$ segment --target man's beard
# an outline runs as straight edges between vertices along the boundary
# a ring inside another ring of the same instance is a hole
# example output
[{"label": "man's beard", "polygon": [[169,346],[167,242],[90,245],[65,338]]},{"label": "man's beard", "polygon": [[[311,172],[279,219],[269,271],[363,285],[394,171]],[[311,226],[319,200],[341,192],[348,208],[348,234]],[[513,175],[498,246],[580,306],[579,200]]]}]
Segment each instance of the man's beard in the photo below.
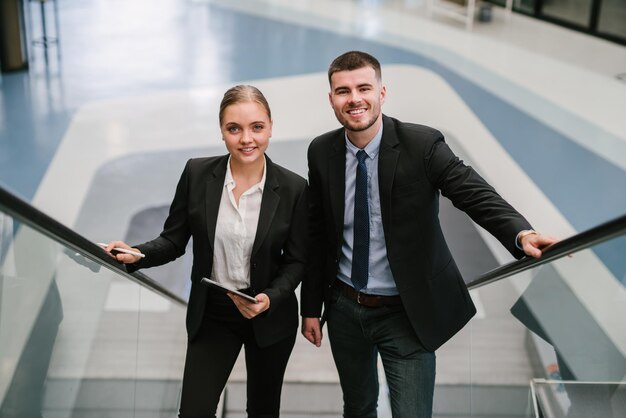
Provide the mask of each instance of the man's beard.
[{"label": "man's beard", "polygon": [[348,119],[343,117],[343,115],[338,116],[336,113],[336,116],[341,125],[347,130],[354,132],[359,132],[364,131],[368,129],[375,124],[377,120],[380,115],[380,111],[378,113],[372,116],[372,118],[363,124],[359,123],[358,125],[353,125]]}]

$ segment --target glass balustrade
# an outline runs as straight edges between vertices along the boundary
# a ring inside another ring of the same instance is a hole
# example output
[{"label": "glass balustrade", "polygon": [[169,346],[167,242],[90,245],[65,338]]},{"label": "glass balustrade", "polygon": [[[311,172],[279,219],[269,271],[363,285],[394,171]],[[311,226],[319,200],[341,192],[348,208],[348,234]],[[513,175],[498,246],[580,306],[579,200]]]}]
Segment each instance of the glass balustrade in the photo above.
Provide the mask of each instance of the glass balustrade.
[{"label": "glass balustrade", "polygon": [[[30,215],[16,219],[27,204],[15,201],[9,210],[5,203],[9,195],[0,200],[0,418],[41,417],[175,417],[178,408],[186,342],[183,302],[162,289],[145,287],[136,281],[152,279],[126,274],[97,247],[76,234],[69,240],[57,232],[68,229],[30,208]],[[626,240],[623,217],[571,240],[572,246],[563,246],[568,251],[585,246],[577,241],[599,242],[602,236],[616,238],[471,290],[478,312],[475,318],[437,353],[437,376],[433,417],[563,418],[626,417]],[[323,388],[339,389],[338,384],[322,385],[312,383],[306,389],[307,412],[324,416],[330,399],[337,403],[334,410],[340,411],[340,399]],[[294,353],[292,366],[310,364],[306,369],[318,367],[331,357],[315,357],[302,349]],[[391,416],[383,391],[379,417]],[[232,392],[231,401],[241,413],[245,401]],[[284,404],[292,408],[295,401],[286,394]],[[224,417],[241,416],[224,409]],[[285,393],[295,393],[295,385],[287,386]],[[296,376],[300,388],[307,382]],[[548,252],[544,260],[554,259]]]},{"label": "glass balustrade", "polygon": [[473,290],[472,295],[479,312],[468,326],[438,351],[438,369],[435,408],[435,416],[506,417],[626,417],[626,289],[626,237],[622,236],[549,263]]},{"label": "glass balustrade", "polygon": [[52,239],[0,211],[0,417],[174,417],[177,409],[186,345],[184,307],[131,280],[114,268]]}]

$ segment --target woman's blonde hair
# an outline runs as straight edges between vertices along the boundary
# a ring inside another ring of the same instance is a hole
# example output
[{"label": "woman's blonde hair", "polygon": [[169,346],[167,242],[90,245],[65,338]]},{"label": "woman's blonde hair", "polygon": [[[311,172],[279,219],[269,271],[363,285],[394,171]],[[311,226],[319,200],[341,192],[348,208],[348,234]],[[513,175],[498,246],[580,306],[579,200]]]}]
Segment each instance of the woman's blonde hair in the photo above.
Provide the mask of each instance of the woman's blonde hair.
[{"label": "woman's blonde hair", "polygon": [[227,107],[234,104],[245,102],[253,102],[258,103],[265,109],[270,120],[271,120],[271,113],[269,105],[266,99],[259,89],[250,85],[237,85],[227,90],[224,95],[220,105],[219,116],[219,123],[222,124],[224,111]]}]

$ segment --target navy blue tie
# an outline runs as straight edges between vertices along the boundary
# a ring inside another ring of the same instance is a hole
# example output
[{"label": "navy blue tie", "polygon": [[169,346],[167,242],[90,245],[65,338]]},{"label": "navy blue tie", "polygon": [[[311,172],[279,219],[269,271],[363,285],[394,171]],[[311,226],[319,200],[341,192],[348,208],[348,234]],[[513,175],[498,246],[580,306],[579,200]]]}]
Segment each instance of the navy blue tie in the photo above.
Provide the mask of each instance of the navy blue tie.
[{"label": "navy blue tie", "polygon": [[354,210],[354,235],[352,261],[352,275],[351,280],[356,290],[359,291],[367,286],[369,269],[369,222],[368,187],[367,169],[365,161],[368,157],[366,151],[360,150],[356,155],[358,162],[356,174]]}]

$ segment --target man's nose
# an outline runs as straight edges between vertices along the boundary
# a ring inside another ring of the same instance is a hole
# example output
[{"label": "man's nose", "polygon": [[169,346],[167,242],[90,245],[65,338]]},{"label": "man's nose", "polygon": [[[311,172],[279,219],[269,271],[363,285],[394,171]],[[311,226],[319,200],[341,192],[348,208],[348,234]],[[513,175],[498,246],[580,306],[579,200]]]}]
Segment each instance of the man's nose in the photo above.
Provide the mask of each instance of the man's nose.
[{"label": "man's nose", "polygon": [[355,91],[350,93],[349,102],[352,103],[359,103],[361,100],[361,94],[357,91]]}]

